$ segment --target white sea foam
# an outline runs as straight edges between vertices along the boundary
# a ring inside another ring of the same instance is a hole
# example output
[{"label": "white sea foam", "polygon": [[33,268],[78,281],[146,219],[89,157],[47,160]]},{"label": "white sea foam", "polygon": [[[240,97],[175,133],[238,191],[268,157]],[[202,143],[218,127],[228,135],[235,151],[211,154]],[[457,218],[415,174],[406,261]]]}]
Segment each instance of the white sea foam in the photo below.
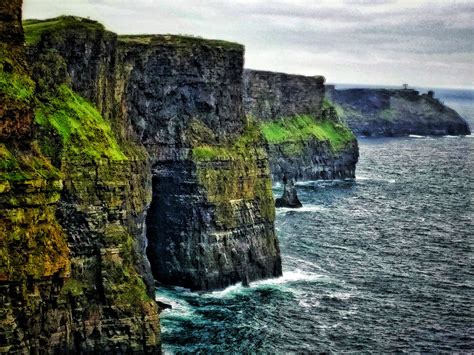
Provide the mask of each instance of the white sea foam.
[{"label": "white sea foam", "polygon": [[[193,311],[191,306],[185,301],[178,298],[166,291],[160,291],[155,293],[155,300],[162,302],[171,306],[171,309],[166,309],[162,311],[162,317],[168,315],[174,318],[179,318],[188,319],[196,316],[194,311]],[[185,292],[191,292],[186,290]]]},{"label": "white sea foam", "polygon": [[303,205],[303,207],[299,208],[285,208],[287,207],[276,208],[276,212],[278,213],[297,212],[314,212],[323,211],[325,208],[323,206],[317,205]]},{"label": "white sea foam", "polygon": [[417,135],[410,134],[409,137],[412,138],[425,138],[425,136]]},{"label": "white sea foam", "polygon": [[[230,298],[240,294],[252,292],[257,289],[271,287],[275,286],[280,287],[293,282],[313,282],[325,277],[320,274],[305,272],[297,269],[293,271],[284,272],[281,277],[252,282],[251,282],[249,286],[245,287],[240,283],[230,286],[223,290],[210,292],[208,293],[202,294],[202,297],[219,298]],[[292,292],[291,288],[286,291]]]}]

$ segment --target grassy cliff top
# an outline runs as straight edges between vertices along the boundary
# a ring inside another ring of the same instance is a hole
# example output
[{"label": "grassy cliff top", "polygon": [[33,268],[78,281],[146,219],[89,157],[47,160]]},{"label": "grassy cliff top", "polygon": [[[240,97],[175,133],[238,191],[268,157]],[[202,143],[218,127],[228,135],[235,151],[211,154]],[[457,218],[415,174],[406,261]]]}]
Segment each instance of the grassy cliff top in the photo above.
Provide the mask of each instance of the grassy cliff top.
[{"label": "grassy cliff top", "polygon": [[161,35],[153,35],[144,34],[140,35],[121,35],[118,37],[120,41],[124,43],[154,45],[172,45],[185,46],[202,45],[214,47],[220,47],[226,49],[243,51],[244,47],[243,45],[236,43],[222,40],[206,39],[200,37],[183,35],[173,35],[169,34]]},{"label": "grassy cliff top", "polygon": [[355,137],[349,128],[344,125],[328,120],[319,120],[309,115],[299,115],[294,117],[281,118],[280,120],[268,122],[262,122],[261,127],[264,136],[270,144],[278,144],[303,141],[314,138],[319,141],[324,141],[328,142],[332,150],[336,152],[340,151],[349,143],[355,140]]},{"label": "grassy cliff top", "polygon": [[32,19],[23,21],[23,26],[25,34],[25,41],[27,45],[32,45],[37,43],[40,39],[42,34],[46,32],[58,32],[67,29],[85,29],[91,31],[98,31],[105,32],[104,26],[98,22],[89,19],[73,16],[61,16],[55,18],[42,20]]},{"label": "grassy cliff top", "polygon": [[259,76],[270,77],[277,76],[289,78],[300,78],[313,80],[317,80],[320,84],[324,84],[326,80],[324,76],[320,75],[314,75],[310,76],[299,74],[292,74],[281,72],[277,72],[264,70],[246,69],[248,68],[244,69],[244,73],[248,74],[249,75]]}]

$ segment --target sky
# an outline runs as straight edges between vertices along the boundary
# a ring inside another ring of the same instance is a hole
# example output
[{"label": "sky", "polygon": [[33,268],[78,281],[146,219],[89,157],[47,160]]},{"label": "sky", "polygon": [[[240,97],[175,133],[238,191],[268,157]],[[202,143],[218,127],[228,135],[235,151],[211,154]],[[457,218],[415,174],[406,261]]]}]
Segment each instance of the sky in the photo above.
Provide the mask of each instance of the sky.
[{"label": "sky", "polygon": [[77,15],[100,21],[110,30],[119,34],[148,34],[155,33],[188,34],[208,38],[229,40],[244,44],[246,48],[245,63],[246,68],[276,71],[307,75],[324,75],[328,83],[369,84],[376,85],[401,85],[406,82],[411,86],[434,87],[474,88],[474,0],[441,0],[435,1],[413,0],[274,0],[52,0],[24,0],[24,17],[41,19],[63,15]]}]

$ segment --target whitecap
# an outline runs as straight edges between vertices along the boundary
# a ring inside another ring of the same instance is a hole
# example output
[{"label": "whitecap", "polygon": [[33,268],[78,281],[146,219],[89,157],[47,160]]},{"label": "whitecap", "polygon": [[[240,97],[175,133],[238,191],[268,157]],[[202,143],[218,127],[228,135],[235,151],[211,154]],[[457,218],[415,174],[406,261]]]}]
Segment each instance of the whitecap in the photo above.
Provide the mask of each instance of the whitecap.
[{"label": "whitecap", "polygon": [[299,208],[288,208],[284,207],[276,208],[276,212],[278,213],[297,212],[314,212],[323,211],[325,208],[323,206],[317,205],[303,205],[303,207]]},{"label": "whitecap", "polygon": [[173,298],[170,296],[166,296],[157,291],[155,298],[155,300],[168,304],[173,308],[169,309],[164,309],[162,312],[162,316],[169,316],[173,318],[188,319],[194,318],[196,315],[191,306],[185,301],[178,298]]},{"label": "whitecap", "polygon": [[411,138],[425,138],[425,136],[411,134],[408,136]]},{"label": "whitecap", "polygon": [[[275,287],[281,287],[285,288],[285,285],[294,282],[313,282],[319,280],[325,276],[320,274],[305,272],[298,269],[292,271],[283,272],[283,275],[280,277],[251,282],[249,286],[245,287],[240,283],[227,287],[223,290],[201,294],[202,297],[211,298],[230,298],[240,294],[245,294],[262,288]],[[286,291],[293,292],[292,290],[286,288]]]}]

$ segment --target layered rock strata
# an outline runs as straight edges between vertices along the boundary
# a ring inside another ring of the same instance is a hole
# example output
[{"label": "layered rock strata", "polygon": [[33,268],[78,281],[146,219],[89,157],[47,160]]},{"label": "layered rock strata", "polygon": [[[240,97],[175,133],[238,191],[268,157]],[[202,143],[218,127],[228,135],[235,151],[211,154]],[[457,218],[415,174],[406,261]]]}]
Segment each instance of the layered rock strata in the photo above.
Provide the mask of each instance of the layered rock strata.
[{"label": "layered rock strata", "polygon": [[[128,143],[135,135],[147,150],[153,176],[153,199],[147,219],[149,243],[148,253],[156,280],[168,284],[176,284],[199,290],[224,287],[235,282],[281,275],[281,264],[278,245],[273,226],[274,212],[267,156],[263,146],[264,142],[257,128],[246,120],[243,114],[241,94],[242,84],[243,47],[233,43],[178,36],[121,36],[117,44],[115,35],[106,31],[98,24],[89,20],[66,17],[49,21],[51,27],[49,31],[35,32],[35,21],[26,22],[29,56],[40,72],[45,67],[37,64],[50,61],[52,57],[59,56],[63,60],[72,88],[94,102],[118,133],[119,144],[127,143],[127,149],[134,151]],[[42,30],[48,24],[42,21]],[[61,36],[56,30],[61,27]]]},{"label": "layered rock strata", "polygon": [[25,58],[21,20],[21,1],[8,0],[0,6],[1,61],[0,184],[1,243],[0,286],[1,290],[0,351],[23,353],[99,352],[104,353],[158,352],[160,345],[159,323],[150,265],[144,253],[147,248],[155,276],[160,282],[204,290],[281,275],[281,261],[273,224],[274,207],[267,154],[259,128],[245,118],[241,99],[243,47],[232,43],[175,36],[118,37],[96,22],[76,17],[63,17],[43,21],[31,20],[25,21],[28,67]]},{"label": "layered rock strata", "polygon": [[161,283],[178,285],[197,290],[222,288],[240,281],[245,282],[282,275],[278,242],[274,230],[274,210],[269,167],[263,139],[257,127],[245,119],[241,96],[244,47],[233,43],[177,36],[125,36],[120,38],[119,57],[128,72],[125,89],[127,113],[150,156],[153,175],[153,200],[147,217],[148,235],[148,256],[156,279]]},{"label": "layered rock strata", "polygon": [[366,136],[406,136],[411,134],[416,135],[470,135],[470,128],[466,121],[457,113],[434,97],[434,92],[429,92],[421,95],[417,90],[409,89],[336,89],[332,86],[328,91],[329,98],[335,105],[339,115],[351,128],[357,135]]},{"label": "layered rock strata", "polygon": [[[112,353],[155,352],[160,350],[158,309],[151,288],[146,286],[146,262],[140,252],[144,247],[144,222],[146,209],[151,199],[151,181],[146,152],[125,134],[126,125],[115,121],[114,125],[94,107],[105,97],[97,90],[90,94],[73,83],[77,81],[71,73],[72,66],[60,49],[74,48],[74,58],[93,67],[103,65],[94,59],[85,36],[75,36],[78,31],[68,29],[61,33],[44,30],[36,40],[29,71],[25,59],[21,21],[21,0],[6,0],[0,6],[0,35],[2,55],[0,61],[0,112],[1,116],[0,169],[0,352],[17,353]],[[106,75],[88,76],[84,67],[78,67],[88,81],[83,87],[99,88]]]},{"label": "layered rock strata", "polygon": [[258,122],[267,141],[272,175],[275,181],[282,180],[285,175],[290,179],[307,180],[346,178],[351,178],[355,177],[356,164],[358,160],[358,150],[357,141],[347,126],[340,121],[334,108],[325,97],[324,77],[320,76],[309,77],[305,76],[252,70],[244,70],[244,103],[246,114],[252,119]]}]

